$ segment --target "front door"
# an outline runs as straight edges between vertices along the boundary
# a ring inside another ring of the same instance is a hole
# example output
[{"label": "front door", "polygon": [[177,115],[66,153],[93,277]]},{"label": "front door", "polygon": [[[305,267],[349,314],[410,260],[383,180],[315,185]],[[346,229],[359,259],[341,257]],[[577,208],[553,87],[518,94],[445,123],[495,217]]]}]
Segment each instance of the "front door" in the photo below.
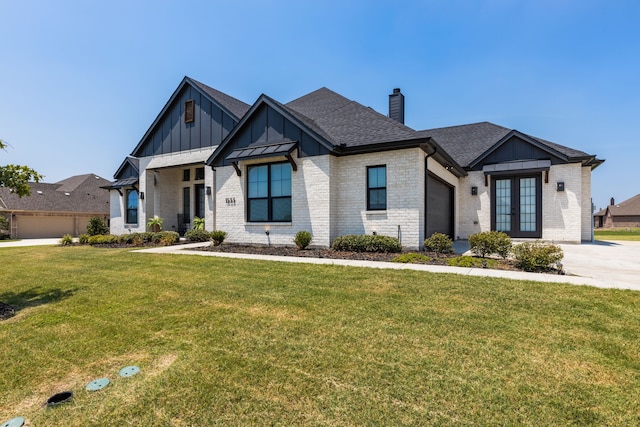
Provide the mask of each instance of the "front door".
[{"label": "front door", "polygon": [[523,176],[495,177],[492,181],[492,230],[504,232],[512,237],[521,238],[540,238],[542,234],[542,208],[541,185],[541,174]]}]

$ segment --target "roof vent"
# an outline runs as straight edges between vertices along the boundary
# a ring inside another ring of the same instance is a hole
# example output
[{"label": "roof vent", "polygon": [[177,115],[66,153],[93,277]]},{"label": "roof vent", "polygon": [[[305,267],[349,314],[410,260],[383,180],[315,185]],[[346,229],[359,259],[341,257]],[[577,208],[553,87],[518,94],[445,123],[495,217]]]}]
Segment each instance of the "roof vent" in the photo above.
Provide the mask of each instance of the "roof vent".
[{"label": "roof vent", "polygon": [[68,192],[63,193],[67,196],[70,196],[70,193]]},{"label": "roof vent", "polygon": [[40,190],[35,191],[38,192],[36,193],[41,195],[44,193]]},{"label": "roof vent", "polygon": [[389,95],[389,117],[397,121],[402,124],[404,124],[404,96],[401,92],[400,88],[393,89],[393,93]]}]

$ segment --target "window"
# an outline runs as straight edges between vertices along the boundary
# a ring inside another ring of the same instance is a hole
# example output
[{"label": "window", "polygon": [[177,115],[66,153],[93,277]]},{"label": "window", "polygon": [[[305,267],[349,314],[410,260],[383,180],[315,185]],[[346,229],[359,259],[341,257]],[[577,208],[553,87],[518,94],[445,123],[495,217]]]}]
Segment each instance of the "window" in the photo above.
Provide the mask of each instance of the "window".
[{"label": "window", "polygon": [[190,181],[190,171],[189,169],[185,169],[184,171],[183,169],[183,181]]},{"label": "window", "polygon": [[188,187],[184,187],[183,190],[183,221],[186,223],[190,222],[190,206],[191,202],[190,199],[190,188]]},{"label": "window", "polygon": [[367,167],[367,210],[386,210],[387,206],[386,199],[386,166],[373,166]]},{"label": "window", "polygon": [[203,180],[205,177],[204,171],[204,167],[200,167],[195,169],[195,180]]},{"label": "window", "polygon": [[287,162],[267,165],[249,166],[247,176],[248,198],[248,203],[247,220],[251,222],[290,222],[292,218],[291,191],[291,165]]},{"label": "window", "polygon": [[133,189],[126,191],[127,208],[126,211],[126,224],[138,224],[138,190]]},{"label": "window", "polygon": [[184,114],[184,122],[187,123],[191,123],[195,121],[195,103],[193,99],[185,101]]},{"label": "window", "polygon": [[205,214],[205,193],[204,184],[195,184],[194,188],[195,192],[195,199],[194,204],[195,216],[200,218],[204,218]]}]

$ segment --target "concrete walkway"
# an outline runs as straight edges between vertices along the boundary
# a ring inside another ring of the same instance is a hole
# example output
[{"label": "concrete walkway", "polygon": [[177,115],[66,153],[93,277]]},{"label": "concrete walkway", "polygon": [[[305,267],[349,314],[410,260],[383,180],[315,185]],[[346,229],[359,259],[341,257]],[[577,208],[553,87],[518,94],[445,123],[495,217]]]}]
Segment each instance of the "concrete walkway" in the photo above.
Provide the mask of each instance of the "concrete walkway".
[{"label": "concrete walkway", "polygon": [[[360,267],[403,270],[412,270],[441,273],[448,273],[472,276],[491,277],[554,283],[564,283],[609,288],[640,290],[640,281],[636,278],[640,273],[640,258],[638,254],[640,250],[640,242],[599,242],[594,244],[570,245],[561,245],[565,255],[563,263],[567,275],[548,274],[473,268],[453,267],[432,265],[410,264],[370,261],[309,258],[305,257],[272,256],[260,255],[210,252],[193,249],[208,245],[208,243],[196,243],[178,246],[160,247],[138,250],[134,252],[192,255],[276,261],[282,262],[338,265]],[[456,251],[464,251],[464,241],[456,244]],[[612,270],[619,268],[618,274],[612,274]],[[602,250],[602,248],[615,248],[612,250]],[[597,257],[597,262],[592,259]]]},{"label": "concrete walkway", "polygon": [[[367,261],[327,259],[223,253],[194,250],[196,248],[208,245],[208,243],[200,243],[136,250],[141,253],[161,253],[266,260],[283,262],[340,265],[346,266],[421,271],[513,279],[595,286],[595,287],[640,290],[640,242],[607,241],[597,241],[593,243],[580,244],[561,244],[564,253],[563,266],[568,275],[559,275],[473,268]],[[7,247],[46,245],[57,245],[60,239],[26,239],[7,243],[0,240],[0,248]],[[468,248],[468,241],[457,241],[454,245],[457,253],[464,253]]]}]

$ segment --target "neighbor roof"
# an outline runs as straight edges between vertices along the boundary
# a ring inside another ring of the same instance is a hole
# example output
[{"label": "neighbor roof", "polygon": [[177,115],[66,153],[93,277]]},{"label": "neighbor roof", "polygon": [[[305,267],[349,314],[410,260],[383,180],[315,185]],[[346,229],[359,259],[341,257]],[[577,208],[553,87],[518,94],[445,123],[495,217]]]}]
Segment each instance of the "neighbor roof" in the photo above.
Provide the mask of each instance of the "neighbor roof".
[{"label": "neighbor roof", "polygon": [[0,209],[8,211],[74,212],[109,214],[109,193],[100,187],[110,184],[109,181],[93,174],[85,174],[71,177],[56,183],[29,183],[31,190],[31,196],[19,197],[7,188],[0,186]]},{"label": "neighbor roof", "polygon": [[612,217],[613,216],[640,216],[640,194],[639,194],[618,204],[610,205],[605,208],[594,214],[594,216],[605,216],[608,209]]}]

